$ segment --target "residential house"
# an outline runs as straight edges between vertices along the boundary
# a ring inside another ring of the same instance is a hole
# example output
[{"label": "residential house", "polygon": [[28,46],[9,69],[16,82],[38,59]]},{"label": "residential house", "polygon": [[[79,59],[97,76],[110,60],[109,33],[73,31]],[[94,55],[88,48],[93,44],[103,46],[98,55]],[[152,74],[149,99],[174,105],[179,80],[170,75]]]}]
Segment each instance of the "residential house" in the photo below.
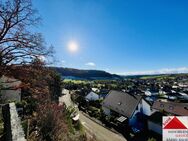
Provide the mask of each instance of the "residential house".
[{"label": "residential house", "polygon": [[21,101],[21,91],[20,84],[21,86],[21,81],[20,81],[16,79],[4,76],[3,75],[0,79],[0,94],[2,102],[5,103],[12,101],[17,101],[17,102]]},{"label": "residential house", "polygon": [[167,98],[170,100],[173,100],[182,99],[183,97],[180,93],[176,92],[172,92],[167,94]]},{"label": "residential house", "polygon": [[[154,113],[157,111],[154,109],[152,109],[153,101],[150,101],[150,99],[149,100],[146,98],[142,98],[141,105],[141,111],[144,115],[149,116],[150,116]],[[150,98],[152,97],[148,97]]]},{"label": "residential house", "polygon": [[162,101],[159,100],[155,101],[151,108],[159,111],[163,111],[165,114],[170,115],[175,115],[184,116],[188,116],[188,103],[184,103],[170,102],[169,101],[167,102]]},{"label": "residential house", "polygon": [[93,92],[98,93],[100,90],[97,88],[91,88]]},{"label": "residential house", "polygon": [[95,101],[100,99],[99,95],[92,91],[88,93],[85,97],[86,100],[91,101]]},{"label": "residential house", "polygon": [[159,94],[159,91],[146,90],[145,93],[146,96],[154,96]]},{"label": "residential house", "polygon": [[153,113],[152,115],[148,117],[148,129],[155,132],[159,134],[162,134],[162,116],[170,115],[187,116],[188,116],[188,103],[184,103],[170,102],[169,101],[165,102],[160,100],[158,100],[154,102],[152,106],[152,109],[156,110],[158,112]]},{"label": "residential house", "polygon": [[168,93],[166,91],[160,90],[159,89],[159,94],[162,95],[166,95]]},{"label": "residential house", "polygon": [[188,94],[187,94],[183,92],[179,92],[179,93],[182,97],[182,99],[187,100],[188,100]]},{"label": "residential house", "polygon": [[186,83],[179,83],[178,86],[182,88],[188,88],[188,84]]},{"label": "residential house", "polygon": [[102,108],[105,114],[109,116],[114,114],[114,112],[117,117],[119,116],[120,117],[125,116],[123,117],[127,118],[129,125],[132,126],[139,125],[141,122],[138,123],[138,116],[147,115],[145,116],[149,116],[155,111],[152,111],[151,106],[148,102],[139,95],[133,95],[119,91],[115,91],[113,90],[109,92],[109,93],[106,97],[102,103]]},{"label": "residential house", "polygon": [[180,86],[175,85],[172,86],[173,89],[176,89]]}]

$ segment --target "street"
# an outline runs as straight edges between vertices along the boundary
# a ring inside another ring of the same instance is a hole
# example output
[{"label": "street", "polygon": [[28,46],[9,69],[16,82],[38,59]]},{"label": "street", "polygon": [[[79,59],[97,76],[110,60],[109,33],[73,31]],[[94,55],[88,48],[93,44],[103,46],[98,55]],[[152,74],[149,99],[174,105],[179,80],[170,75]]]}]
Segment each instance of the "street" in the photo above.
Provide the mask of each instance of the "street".
[{"label": "street", "polygon": [[[92,120],[82,114],[82,112],[79,112],[79,114],[80,120],[85,129],[86,129],[87,133],[91,135],[92,136],[94,135],[96,137],[97,141],[126,141],[126,139],[122,136],[111,131],[98,124]],[[73,106],[73,102],[72,104],[70,96],[69,91],[66,91],[66,95],[64,90],[64,92],[65,96],[64,94],[63,96],[59,98],[59,101],[60,103],[65,102],[66,105],[69,106]]]},{"label": "street", "polygon": [[88,132],[94,134],[97,140],[100,141],[126,141],[126,139],[120,135],[113,132],[107,129],[93,121],[85,116],[80,112],[79,111],[80,115],[80,120],[82,124]]}]

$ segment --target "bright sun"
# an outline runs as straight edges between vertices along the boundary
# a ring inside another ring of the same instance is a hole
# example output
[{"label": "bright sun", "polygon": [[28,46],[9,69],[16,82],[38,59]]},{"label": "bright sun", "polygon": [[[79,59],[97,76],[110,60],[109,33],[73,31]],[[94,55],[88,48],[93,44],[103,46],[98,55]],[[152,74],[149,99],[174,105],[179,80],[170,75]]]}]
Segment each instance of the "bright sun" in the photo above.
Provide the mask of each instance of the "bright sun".
[{"label": "bright sun", "polygon": [[78,44],[76,42],[72,41],[71,40],[68,44],[68,50],[73,53],[78,51]]}]

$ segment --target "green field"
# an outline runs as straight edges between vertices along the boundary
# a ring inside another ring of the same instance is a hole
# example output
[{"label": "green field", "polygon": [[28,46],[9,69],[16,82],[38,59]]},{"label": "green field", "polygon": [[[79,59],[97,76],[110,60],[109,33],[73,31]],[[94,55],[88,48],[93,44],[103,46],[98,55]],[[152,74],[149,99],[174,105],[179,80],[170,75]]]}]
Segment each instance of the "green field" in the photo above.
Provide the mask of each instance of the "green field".
[{"label": "green field", "polygon": [[65,83],[69,83],[69,82],[77,84],[86,84],[90,82],[86,80],[74,80],[68,79],[64,79],[63,82]]},{"label": "green field", "polygon": [[139,78],[141,79],[175,79],[175,76],[165,75],[152,75],[150,76],[145,76]]}]

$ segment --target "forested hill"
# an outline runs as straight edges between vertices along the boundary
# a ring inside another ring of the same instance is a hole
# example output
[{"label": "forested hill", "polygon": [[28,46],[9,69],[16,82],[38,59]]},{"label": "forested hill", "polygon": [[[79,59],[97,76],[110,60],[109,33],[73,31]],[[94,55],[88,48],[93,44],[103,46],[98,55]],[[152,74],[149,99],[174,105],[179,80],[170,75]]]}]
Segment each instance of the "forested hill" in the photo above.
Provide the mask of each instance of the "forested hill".
[{"label": "forested hill", "polygon": [[97,79],[122,79],[122,77],[118,75],[112,74],[109,73],[104,71],[98,70],[83,70],[70,68],[54,67],[50,67],[53,69],[57,70],[57,72],[59,72],[62,76],[63,78],[78,79],[89,79],[91,80],[94,79],[92,80]]}]

